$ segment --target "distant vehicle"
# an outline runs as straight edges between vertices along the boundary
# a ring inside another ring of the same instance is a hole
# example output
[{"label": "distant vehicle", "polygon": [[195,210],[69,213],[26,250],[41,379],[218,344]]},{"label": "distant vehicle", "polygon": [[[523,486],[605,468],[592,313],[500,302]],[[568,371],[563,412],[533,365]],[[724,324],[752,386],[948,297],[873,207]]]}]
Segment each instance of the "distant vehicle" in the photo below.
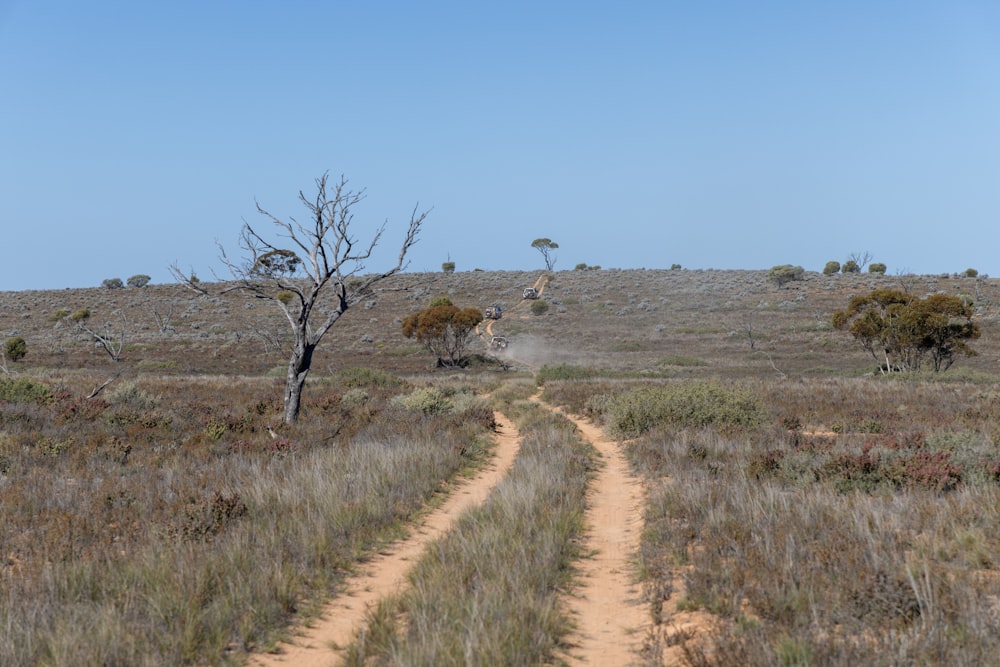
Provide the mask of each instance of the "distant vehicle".
[{"label": "distant vehicle", "polygon": [[537,289],[533,287],[529,287],[524,289],[523,294],[523,299],[535,299],[539,298],[539,294]]},{"label": "distant vehicle", "polygon": [[501,351],[506,349],[509,343],[506,337],[499,336],[495,336],[490,339],[489,345],[489,349],[494,350]]},{"label": "distant vehicle", "polygon": [[484,318],[488,319],[497,320],[501,319],[502,315],[502,311],[500,305],[492,305],[487,307],[484,313]]}]

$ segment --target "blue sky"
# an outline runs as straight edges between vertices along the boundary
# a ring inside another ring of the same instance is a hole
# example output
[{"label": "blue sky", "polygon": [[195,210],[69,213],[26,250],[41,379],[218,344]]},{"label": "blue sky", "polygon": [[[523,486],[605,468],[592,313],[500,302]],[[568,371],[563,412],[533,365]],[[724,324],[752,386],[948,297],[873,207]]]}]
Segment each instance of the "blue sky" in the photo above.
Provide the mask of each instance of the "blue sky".
[{"label": "blue sky", "polygon": [[172,262],[205,278],[221,272],[216,240],[234,253],[243,219],[263,226],[254,201],[281,217],[305,217],[297,192],[309,192],[325,170],[368,192],[354,219],[358,237],[389,221],[372,270],[392,263],[412,207],[433,208],[410,258],[410,271],[436,271],[449,258],[461,270],[536,270],[545,264],[530,242],[544,236],[558,243],[556,270],[583,263],[610,268],[765,268],[789,262],[813,270],[864,251],[896,273],[980,272],[1000,276],[1000,3],[967,1],[801,2],[434,2],[187,2],[0,0],[0,291],[95,286],[106,278],[146,274],[167,283]]}]

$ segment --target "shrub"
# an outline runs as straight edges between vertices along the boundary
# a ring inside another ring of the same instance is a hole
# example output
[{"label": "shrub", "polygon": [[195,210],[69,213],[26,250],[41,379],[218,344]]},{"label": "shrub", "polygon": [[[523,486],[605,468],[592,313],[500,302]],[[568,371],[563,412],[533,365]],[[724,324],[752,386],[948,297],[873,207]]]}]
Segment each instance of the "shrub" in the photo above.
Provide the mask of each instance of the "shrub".
[{"label": "shrub", "polygon": [[873,263],[868,266],[868,272],[872,274],[885,275],[887,268],[884,263]]},{"label": "shrub", "polygon": [[546,365],[541,367],[536,374],[536,380],[540,385],[549,380],[573,380],[593,378],[597,375],[597,370],[588,367],[565,364],[560,364],[555,366]]},{"label": "shrub", "polygon": [[455,262],[447,261],[448,262],[443,262],[441,266],[442,270],[446,273],[453,273],[456,267]]},{"label": "shrub", "polygon": [[47,385],[24,378],[6,378],[0,377],[0,401],[8,401],[14,403],[36,402],[41,403],[48,403],[53,397],[53,392]]},{"label": "shrub", "polygon": [[541,300],[536,300],[531,303],[530,307],[530,311],[533,315],[538,316],[545,314],[548,310],[549,306],[548,302]]},{"label": "shrub", "polygon": [[287,305],[294,299],[295,295],[294,293],[288,290],[282,290],[276,294],[276,299],[282,303]]},{"label": "shrub", "polygon": [[437,387],[430,387],[416,390],[409,394],[395,397],[392,402],[399,407],[412,412],[418,412],[428,415],[443,414],[448,412],[452,409],[451,392]]},{"label": "shrub", "polygon": [[431,308],[441,306],[452,306],[453,303],[449,297],[445,296],[437,297],[431,300],[428,307]]},{"label": "shrub", "polygon": [[848,260],[842,265],[841,270],[843,274],[852,273],[860,273],[861,269],[860,265],[854,260]]},{"label": "shrub", "polygon": [[70,314],[67,310],[60,309],[48,314],[47,321],[51,323],[55,323],[59,322],[69,316]]},{"label": "shrub", "polygon": [[681,270],[682,268],[681,264],[675,263],[670,266],[671,270]]},{"label": "shrub", "polygon": [[839,262],[835,261],[828,261],[825,265],[823,269],[823,275],[832,275],[837,273],[841,270],[841,266]]},{"label": "shrub", "polygon": [[136,287],[140,288],[146,286],[150,282],[151,278],[150,276],[143,274],[137,274],[128,278],[126,282],[128,286],[132,287]]},{"label": "shrub", "polygon": [[123,281],[119,278],[109,278],[102,281],[102,287],[109,289],[118,289],[124,287]]},{"label": "shrub", "polygon": [[784,284],[791,281],[800,280],[804,277],[804,267],[787,264],[785,265],[778,265],[771,268],[768,273],[769,278],[777,283],[779,287]]},{"label": "shrub", "polygon": [[70,319],[75,322],[82,322],[88,319],[91,315],[91,310],[84,308],[76,311],[70,315]]},{"label": "shrub", "polygon": [[27,353],[27,346],[25,340],[18,335],[7,340],[4,345],[4,354],[7,359],[13,362],[16,362],[22,359]]},{"label": "shrub", "polygon": [[579,264],[575,265],[574,270],[580,271],[581,270],[585,270],[588,268],[586,263],[577,263]]},{"label": "shrub", "polygon": [[763,420],[763,410],[751,392],[743,389],[710,382],[686,383],[640,388],[613,396],[605,403],[606,421],[614,437],[631,438],[655,428],[668,425],[701,427],[710,425],[755,426]]},{"label": "shrub", "polygon": [[354,367],[338,372],[335,376],[335,380],[344,387],[351,389],[355,388],[364,389],[385,388],[392,389],[405,387],[407,382],[385,371],[367,367]]},{"label": "shrub", "polygon": [[974,278],[978,276],[978,271],[973,268],[967,268],[963,273],[964,276],[970,278]]}]

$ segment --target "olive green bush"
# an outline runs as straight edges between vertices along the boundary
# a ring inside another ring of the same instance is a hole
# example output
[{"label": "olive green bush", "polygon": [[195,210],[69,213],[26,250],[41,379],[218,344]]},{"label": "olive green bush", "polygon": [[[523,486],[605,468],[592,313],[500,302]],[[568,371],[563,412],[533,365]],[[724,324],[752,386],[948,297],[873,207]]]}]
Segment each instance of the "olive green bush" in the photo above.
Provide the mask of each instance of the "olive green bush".
[{"label": "olive green bush", "polygon": [[598,396],[588,403],[588,411],[602,412],[609,432],[616,438],[632,438],[662,426],[684,426],[697,427],[726,425],[744,427],[756,426],[764,420],[764,410],[750,391],[742,388],[707,381],[680,383],[636,388],[620,394]]},{"label": "olive green bush", "polygon": [[768,278],[776,282],[779,287],[789,282],[803,279],[804,275],[804,269],[800,266],[794,266],[789,263],[784,265],[778,265],[771,268],[768,273]]},{"label": "olive green bush", "polygon": [[15,336],[6,340],[4,346],[4,357],[8,360],[14,362],[20,361],[27,353],[27,345],[23,337],[19,336]]}]

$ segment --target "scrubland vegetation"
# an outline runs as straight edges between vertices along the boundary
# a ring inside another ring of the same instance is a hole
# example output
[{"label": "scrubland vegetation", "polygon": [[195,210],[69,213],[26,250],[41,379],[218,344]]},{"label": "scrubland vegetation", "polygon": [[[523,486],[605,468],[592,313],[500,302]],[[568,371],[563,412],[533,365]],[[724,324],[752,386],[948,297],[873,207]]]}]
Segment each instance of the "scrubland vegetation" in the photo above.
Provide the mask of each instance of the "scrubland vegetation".
[{"label": "scrubland vegetation", "polygon": [[[317,355],[298,422],[283,424],[281,398],[288,341],[282,316],[241,295],[201,296],[172,285],[0,294],[0,339],[20,339],[0,386],[0,664],[240,665],[250,650],[268,650],[294,621],[310,617],[366,553],[393,537],[460,475],[487,459],[494,406],[515,418],[525,438],[515,469],[485,505],[470,513],[416,565],[411,590],[380,605],[350,652],[353,664],[534,664],[552,662],[570,625],[556,595],[572,585],[586,478],[597,463],[567,422],[526,400],[541,385],[544,400],[590,417],[619,439],[649,492],[640,567],[652,624],[643,660],[658,665],[668,644],[679,645],[691,665],[824,665],[999,664],[1000,649],[1000,360],[1000,285],[978,276],[901,276],[807,273],[780,285],[762,272],[593,270],[553,272],[541,299],[547,306],[493,323],[512,343],[499,364],[480,341],[473,341],[467,368],[434,371],[427,350],[402,336],[402,319],[443,295],[461,304],[500,304],[508,314],[536,275],[510,272],[401,274],[346,316]],[[880,288],[956,296],[973,303],[977,357],[960,357],[948,371],[880,374],[870,355],[831,320],[853,297]],[[125,334],[117,362],[68,315],[84,310],[90,323]],[[718,622],[705,634],[669,633],[674,609],[709,612]]]},{"label": "scrubland vegetation", "polygon": [[[706,610],[720,619],[709,635],[685,645],[687,661],[696,665],[825,665],[996,664],[1000,649],[1000,536],[996,531],[1000,517],[1000,395],[989,386],[843,380],[747,381],[731,388],[688,381],[651,389],[647,382],[546,382],[546,398],[587,413],[613,431],[631,435],[625,450],[650,490],[641,560],[652,613],[672,594],[677,575],[685,584],[681,609]],[[671,617],[656,617],[657,622],[669,627]]]}]

